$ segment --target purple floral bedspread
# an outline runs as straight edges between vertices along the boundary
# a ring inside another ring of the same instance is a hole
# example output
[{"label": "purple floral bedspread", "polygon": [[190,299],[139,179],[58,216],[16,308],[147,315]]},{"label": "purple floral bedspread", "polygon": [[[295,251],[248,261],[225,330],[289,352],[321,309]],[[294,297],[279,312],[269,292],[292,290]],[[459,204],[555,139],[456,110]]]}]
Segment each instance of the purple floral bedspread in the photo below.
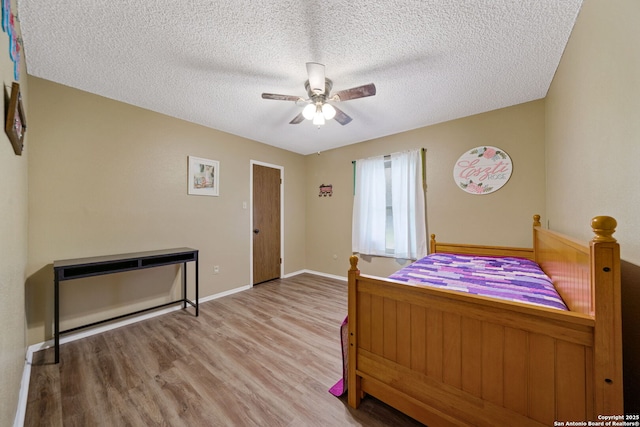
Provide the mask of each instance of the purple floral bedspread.
[{"label": "purple floral bedspread", "polygon": [[423,284],[440,288],[484,296],[566,310],[568,309],[554,287],[550,279],[535,262],[524,258],[510,257],[473,256],[442,253],[429,255],[394,273],[389,278],[415,284]]}]

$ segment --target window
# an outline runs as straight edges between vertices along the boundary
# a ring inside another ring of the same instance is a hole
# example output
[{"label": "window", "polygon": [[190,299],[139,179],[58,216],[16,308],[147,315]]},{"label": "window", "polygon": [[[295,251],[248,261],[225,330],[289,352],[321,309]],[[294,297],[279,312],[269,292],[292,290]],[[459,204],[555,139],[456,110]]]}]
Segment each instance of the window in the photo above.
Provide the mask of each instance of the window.
[{"label": "window", "polygon": [[356,161],[355,190],[352,229],[352,250],[357,253],[406,259],[417,259],[426,255],[426,235],[425,202],[422,180],[422,153],[420,149],[408,152],[396,153],[386,157],[380,156]]},{"label": "window", "polygon": [[385,156],[384,166],[385,170],[385,208],[386,206],[385,215],[385,254],[393,255],[395,251],[393,221],[392,191],[391,178],[391,161],[390,156]]}]

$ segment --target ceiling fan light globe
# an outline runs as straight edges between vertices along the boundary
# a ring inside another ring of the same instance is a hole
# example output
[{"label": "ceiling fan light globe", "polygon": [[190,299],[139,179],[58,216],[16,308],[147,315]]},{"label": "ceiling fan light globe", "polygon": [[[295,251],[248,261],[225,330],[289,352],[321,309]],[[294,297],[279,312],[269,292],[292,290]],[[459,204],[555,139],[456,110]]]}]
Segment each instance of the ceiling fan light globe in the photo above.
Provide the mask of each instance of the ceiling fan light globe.
[{"label": "ceiling fan light globe", "polygon": [[325,103],[322,107],[322,112],[325,120],[330,120],[334,118],[336,114],[336,110],[335,109],[332,105],[328,104]]},{"label": "ceiling fan light globe", "polygon": [[302,113],[306,120],[311,120],[314,118],[316,111],[316,106],[313,104],[309,104],[303,109]]},{"label": "ceiling fan light globe", "polygon": [[320,112],[321,113],[316,113],[313,118],[313,124],[317,126],[321,126],[325,124],[325,119],[324,115]]}]

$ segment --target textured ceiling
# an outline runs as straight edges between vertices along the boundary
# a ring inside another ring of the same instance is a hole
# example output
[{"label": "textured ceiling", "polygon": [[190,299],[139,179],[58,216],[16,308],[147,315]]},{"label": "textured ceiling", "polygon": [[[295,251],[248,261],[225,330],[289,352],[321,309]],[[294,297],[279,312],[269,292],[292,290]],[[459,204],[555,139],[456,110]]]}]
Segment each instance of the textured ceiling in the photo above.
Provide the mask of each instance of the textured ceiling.
[{"label": "textured ceiling", "polygon": [[[28,74],[305,155],[545,97],[583,0],[322,0],[188,0],[17,0]],[[325,63],[327,77],[333,80],[333,92],[373,82],[378,95],[335,104],[354,119],[344,127],[334,120],[317,129],[309,120],[296,125],[288,124],[303,108],[292,102],[261,99],[262,92],[305,96],[306,62]]]}]

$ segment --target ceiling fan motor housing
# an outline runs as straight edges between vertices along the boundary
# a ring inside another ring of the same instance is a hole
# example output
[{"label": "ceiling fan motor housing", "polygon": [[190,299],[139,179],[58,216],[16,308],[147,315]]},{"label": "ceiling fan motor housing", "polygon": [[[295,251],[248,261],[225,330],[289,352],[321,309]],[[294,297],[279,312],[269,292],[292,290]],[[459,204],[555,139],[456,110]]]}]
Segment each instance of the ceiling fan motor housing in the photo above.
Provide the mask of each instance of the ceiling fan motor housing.
[{"label": "ceiling fan motor housing", "polygon": [[310,99],[314,102],[324,102],[329,94],[332,88],[333,84],[329,78],[325,78],[325,87],[323,93],[314,92],[311,87],[308,79],[305,83],[305,88]]}]

